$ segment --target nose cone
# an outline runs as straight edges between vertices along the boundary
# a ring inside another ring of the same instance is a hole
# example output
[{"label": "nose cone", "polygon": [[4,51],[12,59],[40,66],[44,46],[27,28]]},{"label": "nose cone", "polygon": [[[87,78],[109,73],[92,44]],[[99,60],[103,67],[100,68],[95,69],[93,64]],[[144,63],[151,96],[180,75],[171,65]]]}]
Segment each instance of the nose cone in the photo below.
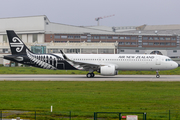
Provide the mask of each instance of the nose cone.
[{"label": "nose cone", "polygon": [[172,69],[174,69],[178,67],[178,64],[175,62],[173,62],[172,65]]}]

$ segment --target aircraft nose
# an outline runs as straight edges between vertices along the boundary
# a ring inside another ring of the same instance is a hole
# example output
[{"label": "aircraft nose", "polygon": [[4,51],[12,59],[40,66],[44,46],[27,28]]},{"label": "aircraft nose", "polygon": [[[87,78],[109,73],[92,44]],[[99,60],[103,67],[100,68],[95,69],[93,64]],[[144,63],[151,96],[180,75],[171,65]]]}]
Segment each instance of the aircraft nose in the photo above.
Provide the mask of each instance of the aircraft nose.
[{"label": "aircraft nose", "polygon": [[173,62],[172,65],[173,69],[177,68],[178,66],[179,65],[175,62]]}]

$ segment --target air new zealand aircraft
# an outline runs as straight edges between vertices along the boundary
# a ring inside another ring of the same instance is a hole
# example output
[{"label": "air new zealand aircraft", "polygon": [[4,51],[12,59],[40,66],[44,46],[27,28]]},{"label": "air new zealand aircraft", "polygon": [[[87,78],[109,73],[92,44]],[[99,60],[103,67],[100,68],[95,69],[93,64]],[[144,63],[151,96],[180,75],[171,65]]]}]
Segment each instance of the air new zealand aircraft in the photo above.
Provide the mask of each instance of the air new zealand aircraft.
[{"label": "air new zealand aircraft", "polygon": [[11,51],[12,55],[4,56],[4,59],[31,66],[36,67],[47,69],[60,70],[79,70],[90,71],[87,75],[88,78],[93,77],[95,76],[94,71],[98,72],[102,75],[110,76],[115,75],[117,75],[118,70],[137,70],[156,71],[156,77],[159,78],[160,76],[158,72],[158,71],[163,70],[168,70],[173,69],[178,67],[178,64],[170,59],[169,57],[162,55],[140,54],[65,54],[62,50],[61,52],[60,50],[61,54],[36,54],[30,51],[23,42],[16,34],[15,32],[11,30],[7,30],[7,34]]}]

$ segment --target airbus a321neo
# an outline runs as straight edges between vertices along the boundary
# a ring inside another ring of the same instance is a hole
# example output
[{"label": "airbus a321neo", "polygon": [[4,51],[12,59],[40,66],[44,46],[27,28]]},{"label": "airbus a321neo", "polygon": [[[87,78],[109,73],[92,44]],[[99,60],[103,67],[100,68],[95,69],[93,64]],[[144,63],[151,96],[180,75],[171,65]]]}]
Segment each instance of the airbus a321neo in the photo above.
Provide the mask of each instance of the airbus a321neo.
[{"label": "airbus a321neo", "polygon": [[160,76],[158,72],[158,71],[163,70],[168,70],[173,69],[178,67],[178,64],[170,59],[169,57],[163,55],[141,54],[66,54],[62,51],[59,51],[62,53],[58,54],[36,54],[30,51],[20,38],[17,36],[15,32],[11,30],[7,30],[7,34],[12,55],[4,56],[4,59],[27,65],[46,69],[61,70],[78,70],[89,71],[89,73],[87,73],[87,77],[90,78],[94,77],[96,75],[92,72],[96,71],[100,73],[101,75],[110,76],[117,75],[118,70],[132,70],[139,71],[137,70],[146,71],[156,71],[156,77],[159,78]]}]

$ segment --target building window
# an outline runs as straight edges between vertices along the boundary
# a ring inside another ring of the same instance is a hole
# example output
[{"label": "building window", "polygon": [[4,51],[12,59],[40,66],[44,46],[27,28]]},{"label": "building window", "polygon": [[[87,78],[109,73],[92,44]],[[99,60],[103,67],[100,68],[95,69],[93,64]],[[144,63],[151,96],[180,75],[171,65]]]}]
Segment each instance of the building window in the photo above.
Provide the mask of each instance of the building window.
[{"label": "building window", "polygon": [[139,50],[135,50],[136,53],[139,53]]},{"label": "building window", "polygon": [[3,49],[3,53],[8,53],[8,49]]},{"label": "building window", "polygon": [[3,42],[6,43],[7,43],[7,35],[3,35]]},{"label": "building window", "polygon": [[153,40],[153,37],[149,37],[149,40]]},{"label": "building window", "polygon": [[80,39],[80,36],[74,36],[75,39]]},{"label": "building window", "polygon": [[130,45],[130,42],[125,42],[125,45]]},{"label": "building window", "polygon": [[33,34],[33,42],[37,42],[37,34]]},{"label": "building window", "polygon": [[167,37],[164,39],[169,40],[170,40],[170,37]]},{"label": "building window", "polygon": [[60,39],[60,35],[55,35],[54,38],[56,39]]},{"label": "building window", "polygon": [[115,39],[118,39],[118,36],[114,36],[111,38]]},{"label": "building window", "polygon": [[80,49],[70,49],[70,53],[80,53]]},{"label": "building window", "polygon": [[120,52],[124,52],[124,50],[120,50]]},{"label": "building window", "polygon": [[68,41],[71,43],[80,43],[80,41]]},{"label": "building window", "polygon": [[67,36],[61,36],[62,39],[67,39]]},{"label": "building window", "polygon": [[112,39],[112,36],[107,36],[107,39]]},{"label": "building window", "polygon": [[114,41],[113,41],[107,41],[105,42],[114,43]]},{"label": "building window", "polygon": [[159,37],[154,37],[154,40],[159,40]]},{"label": "building window", "polygon": [[136,45],[136,42],[131,42],[131,45]]},{"label": "building window", "polygon": [[164,37],[160,37],[160,40],[165,40],[165,38]]},{"label": "building window", "polygon": [[80,49],[64,49],[64,52],[67,53],[80,53]]},{"label": "building window", "polygon": [[88,34],[87,37],[87,42],[91,42],[91,38],[92,38],[90,34]]},{"label": "building window", "polygon": [[173,50],[173,53],[177,53],[177,50]]},{"label": "building window", "polygon": [[100,36],[100,39],[106,39],[106,36]]},{"label": "building window", "polygon": [[56,43],[61,43],[59,42],[63,43],[66,43],[68,41],[53,41]]},{"label": "building window", "polygon": [[99,39],[99,36],[94,36],[94,39]]},{"label": "building window", "polygon": [[149,54],[154,54],[163,55],[160,51],[153,51]]},{"label": "building window", "polygon": [[60,53],[60,49],[48,49],[48,53]]},{"label": "building window", "polygon": [[148,40],[148,37],[143,37],[143,40]]},{"label": "building window", "polygon": [[161,47],[162,46],[166,45],[166,43],[160,43]]},{"label": "building window", "polygon": [[131,37],[131,40],[137,40],[137,37]]},{"label": "building window", "polygon": [[131,38],[129,37],[125,37],[126,40],[129,40]]},{"label": "building window", "polygon": [[176,37],[172,37],[171,40],[176,40]]},{"label": "building window", "polygon": [[73,39],[75,37],[73,36],[68,36],[68,39]]},{"label": "building window", "polygon": [[119,42],[119,45],[124,45],[124,42]]},{"label": "building window", "polygon": [[148,43],[144,42],[143,41],[143,45],[148,45]]},{"label": "building window", "polygon": [[155,42],[154,45],[159,45],[159,43]]},{"label": "building window", "polygon": [[150,42],[149,45],[154,45],[154,43]]},{"label": "building window", "polygon": [[88,37],[86,36],[81,36],[81,39],[86,39]]},{"label": "building window", "polygon": [[81,53],[84,54],[97,54],[97,49],[90,49],[86,48],[88,49],[84,48],[82,50],[81,48]]},{"label": "building window", "polygon": [[114,53],[114,49],[98,49],[98,54],[113,54]]},{"label": "building window", "polygon": [[124,39],[124,37],[120,37],[120,39]]},{"label": "building window", "polygon": [[171,43],[172,46],[176,46],[176,43]]},{"label": "building window", "polygon": [[58,49],[52,49],[53,54],[54,53],[58,53]]},{"label": "building window", "polygon": [[169,44],[171,43],[166,43],[167,46],[171,45]]}]

